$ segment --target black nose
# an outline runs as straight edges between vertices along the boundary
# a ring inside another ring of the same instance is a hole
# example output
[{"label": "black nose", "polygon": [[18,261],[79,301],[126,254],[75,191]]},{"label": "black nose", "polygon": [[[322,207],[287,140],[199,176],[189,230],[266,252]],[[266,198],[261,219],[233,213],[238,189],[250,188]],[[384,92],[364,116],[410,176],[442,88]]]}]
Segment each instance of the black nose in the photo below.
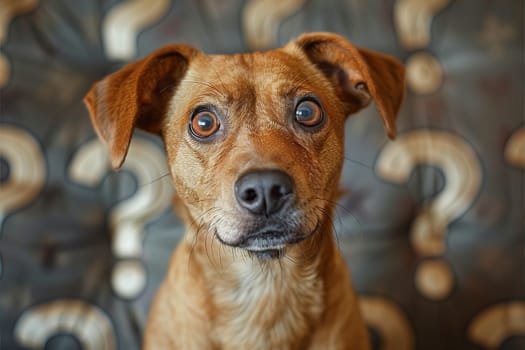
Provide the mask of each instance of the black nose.
[{"label": "black nose", "polygon": [[248,173],[239,178],[235,184],[235,195],[238,202],[241,206],[256,215],[264,215],[269,216],[281,210],[285,205],[293,200],[294,196],[294,184],[292,178],[284,172],[276,170],[258,171]]}]

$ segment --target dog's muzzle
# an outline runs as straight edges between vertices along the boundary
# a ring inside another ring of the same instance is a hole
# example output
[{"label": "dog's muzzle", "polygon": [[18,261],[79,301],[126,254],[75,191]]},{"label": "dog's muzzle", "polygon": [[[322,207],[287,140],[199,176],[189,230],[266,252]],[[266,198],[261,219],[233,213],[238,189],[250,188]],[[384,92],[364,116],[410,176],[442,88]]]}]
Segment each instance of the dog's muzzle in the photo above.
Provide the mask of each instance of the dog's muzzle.
[{"label": "dog's muzzle", "polygon": [[296,200],[295,187],[293,179],[283,171],[277,170],[261,170],[246,173],[236,181],[234,191],[236,200],[245,214],[250,216],[251,220],[258,223],[254,229],[242,236],[235,246],[247,250],[260,258],[272,258],[281,256],[286,246],[298,242],[300,237],[286,224],[286,213]]}]

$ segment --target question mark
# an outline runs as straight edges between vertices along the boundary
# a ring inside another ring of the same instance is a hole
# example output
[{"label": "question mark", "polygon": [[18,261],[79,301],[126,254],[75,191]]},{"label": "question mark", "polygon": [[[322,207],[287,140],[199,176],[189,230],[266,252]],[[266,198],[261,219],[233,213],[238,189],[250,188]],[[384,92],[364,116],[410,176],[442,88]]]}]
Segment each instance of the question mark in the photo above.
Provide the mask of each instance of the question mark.
[{"label": "question mark", "polygon": [[244,8],[242,17],[243,25],[243,30],[246,36],[247,45],[252,49],[263,49],[273,46],[277,40],[278,29],[280,22],[302,7],[306,0],[249,0]]},{"label": "question mark", "polygon": [[[29,203],[38,195],[44,184],[46,175],[46,165],[40,148],[33,136],[21,128],[9,125],[0,125],[0,159],[6,160],[9,169],[7,179],[0,182],[0,234],[5,218],[12,212],[23,207]],[[1,258],[0,260],[0,275],[2,270]]]},{"label": "question mark", "polygon": [[389,143],[380,154],[376,166],[376,170],[379,176],[394,183],[406,183],[413,169],[420,163],[434,165],[443,171],[446,181],[446,187],[437,195],[435,199],[423,207],[413,223],[410,235],[412,244],[417,252],[422,256],[433,259],[427,259],[418,266],[415,277],[415,284],[419,291],[426,297],[433,300],[440,300],[449,295],[454,284],[454,279],[449,265],[436,257],[443,255],[446,249],[445,238],[449,224],[468,210],[479,191],[481,184],[481,168],[475,153],[460,137],[448,132],[421,130],[402,135],[396,142]]},{"label": "question mark", "polygon": [[[394,11],[394,18],[395,24],[400,36],[400,42],[403,47],[408,50],[422,49],[428,46],[431,40],[431,24],[433,16],[449,4],[451,0],[397,0]],[[441,86],[443,78],[443,70],[439,61],[432,54],[422,52],[411,55],[406,63],[406,75],[407,83],[413,92],[421,95],[433,93]]]},{"label": "question mark", "polygon": [[[157,146],[146,140],[138,138],[131,142],[126,162],[122,168],[130,171],[136,176],[138,183],[148,185],[141,185],[133,196],[118,203],[111,211],[109,216],[110,228],[113,234],[112,245],[113,251],[116,257],[121,260],[114,266],[112,274],[112,288],[118,296],[127,299],[134,299],[144,290],[146,283],[146,274],[144,266],[141,261],[142,249],[142,238],[145,224],[164,212],[170,206],[173,192],[172,186],[164,181],[154,181],[168,173],[164,154]],[[69,176],[74,182],[90,187],[94,187],[100,183],[109,170],[109,162],[106,148],[95,138],[86,144],[76,152],[69,169]]]},{"label": "question mark", "polygon": [[32,307],[24,312],[16,322],[14,331],[17,342],[23,346],[33,349],[43,349],[49,339],[54,335],[65,333],[69,333],[76,337],[81,344],[83,349],[90,350],[116,350],[116,340],[114,328],[111,321],[100,309],[81,300],[57,300]]},{"label": "question mark", "polygon": [[517,167],[521,167],[525,168],[525,127],[522,127],[515,132],[511,137],[507,143],[505,150],[505,159],[511,164]]},{"label": "question mark", "polygon": [[378,331],[381,337],[381,350],[410,350],[414,349],[415,340],[412,328],[405,316],[403,311],[394,303],[383,298],[367,296],[359,296],[359,305],[365,321],[369,325],[377,331]]},{"label": "question mark", "polygon": [[512,165],[518,167],[525,168],[525,127],[522,127],[515,132],[509,139],[505,148],[505,159]]},{"label": "question mark", "polygon": [[[0,14],[0,46],[2,46],[7,39],[9,23],[15,16],[29,11],[36,7],[38,3],[38,0],[7,0],[2,2]],[[10,71],[10,67],[9,62],[4,55],[0,53],[0,88],[6,85],[9,79]]]},{"label": "question mark", "polygon": [[502,344],[505,339],[515,335],[525,336],[525,302],[521,301],[508,301],[510,302],[501,303],[493,305],[476,315],[469,325],[467,330],[468,336],[473,342],[489,349],[496,349]]},{"label": "question mark", "polygon": [[139,32],[145,27],[152,24],[162,16],[168,10],[171,0],[130,0],[114,7],[104,19],[102,32],[104,49],[108,58],[119,60],[128,60],[133,58],[137,55],[136,40]]}]

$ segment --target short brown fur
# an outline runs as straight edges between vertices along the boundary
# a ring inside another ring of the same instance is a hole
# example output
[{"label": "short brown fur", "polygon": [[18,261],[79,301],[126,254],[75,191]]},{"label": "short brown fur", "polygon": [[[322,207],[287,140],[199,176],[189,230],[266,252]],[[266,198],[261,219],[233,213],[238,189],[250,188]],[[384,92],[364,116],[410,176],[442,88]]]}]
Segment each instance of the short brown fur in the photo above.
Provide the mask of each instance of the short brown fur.
[{"label": "short brown fur", "polygon": [[[369,349],[369,339],[350,280],[347,267],[334,241],[332,224],[344,149],[344,124],[347,116],[375,101],[390,137],[395,137],[395,119],[404,95],[404,70],[401,64],[391,57],[355,47],[341,36],[328,33],[313,33],[304,35],[277,50],[230,56],[208,56],[188,46],[176,45],[163,48],[107,77],[94,85],[85,98],[96,132],[110,150],[113,167],[120,167],[125,158],[133,130],[136,126],[158,134],[164,139],[170,171],[177,194],[175,206],[186,225],[186,233],[172,257],[167,275],[152,305],[144,339],[144,349]],[[293,200],[271,217],[253,214],[241,204],[236,187],[243,175],[279,170],[293,180]],[[214,136],[205,140],[190,136],[189,121],[198,106],[210,109],[220,122],[220,128]],[[304,128],[294,120],[295,109],[301,99],[313,97],[323,108],[325,121],[316,128]],[[248,248],[241,245],[254,231],[276,226],[287,228],[277,234],[292,235],[294,239],[267,250],[278,255],[267,258],[263,249],[271,240],[265,236]]]}]

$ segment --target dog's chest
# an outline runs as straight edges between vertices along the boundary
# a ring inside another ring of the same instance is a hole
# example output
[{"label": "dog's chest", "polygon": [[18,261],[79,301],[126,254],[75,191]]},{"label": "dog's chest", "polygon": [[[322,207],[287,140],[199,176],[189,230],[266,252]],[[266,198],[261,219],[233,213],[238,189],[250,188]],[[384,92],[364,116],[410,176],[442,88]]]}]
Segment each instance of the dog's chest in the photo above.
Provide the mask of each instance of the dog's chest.
[{"label": "dog's chest", "polygon": [[215,316],[214,334],[219,343],[226,344],[235,348],[247,348],[254,347],[258,349],[289,349],[298,348],[306,339],[311,330],[312,325],[320,316],[323,309],[323,283],[313,266],[289,268],[288,266],[279,265],[271,268],[267,266],[256,269],[249,266],[236,266],[238,279],[232,283],[216,286],[214,293],[217,309],[222,311]]}]

